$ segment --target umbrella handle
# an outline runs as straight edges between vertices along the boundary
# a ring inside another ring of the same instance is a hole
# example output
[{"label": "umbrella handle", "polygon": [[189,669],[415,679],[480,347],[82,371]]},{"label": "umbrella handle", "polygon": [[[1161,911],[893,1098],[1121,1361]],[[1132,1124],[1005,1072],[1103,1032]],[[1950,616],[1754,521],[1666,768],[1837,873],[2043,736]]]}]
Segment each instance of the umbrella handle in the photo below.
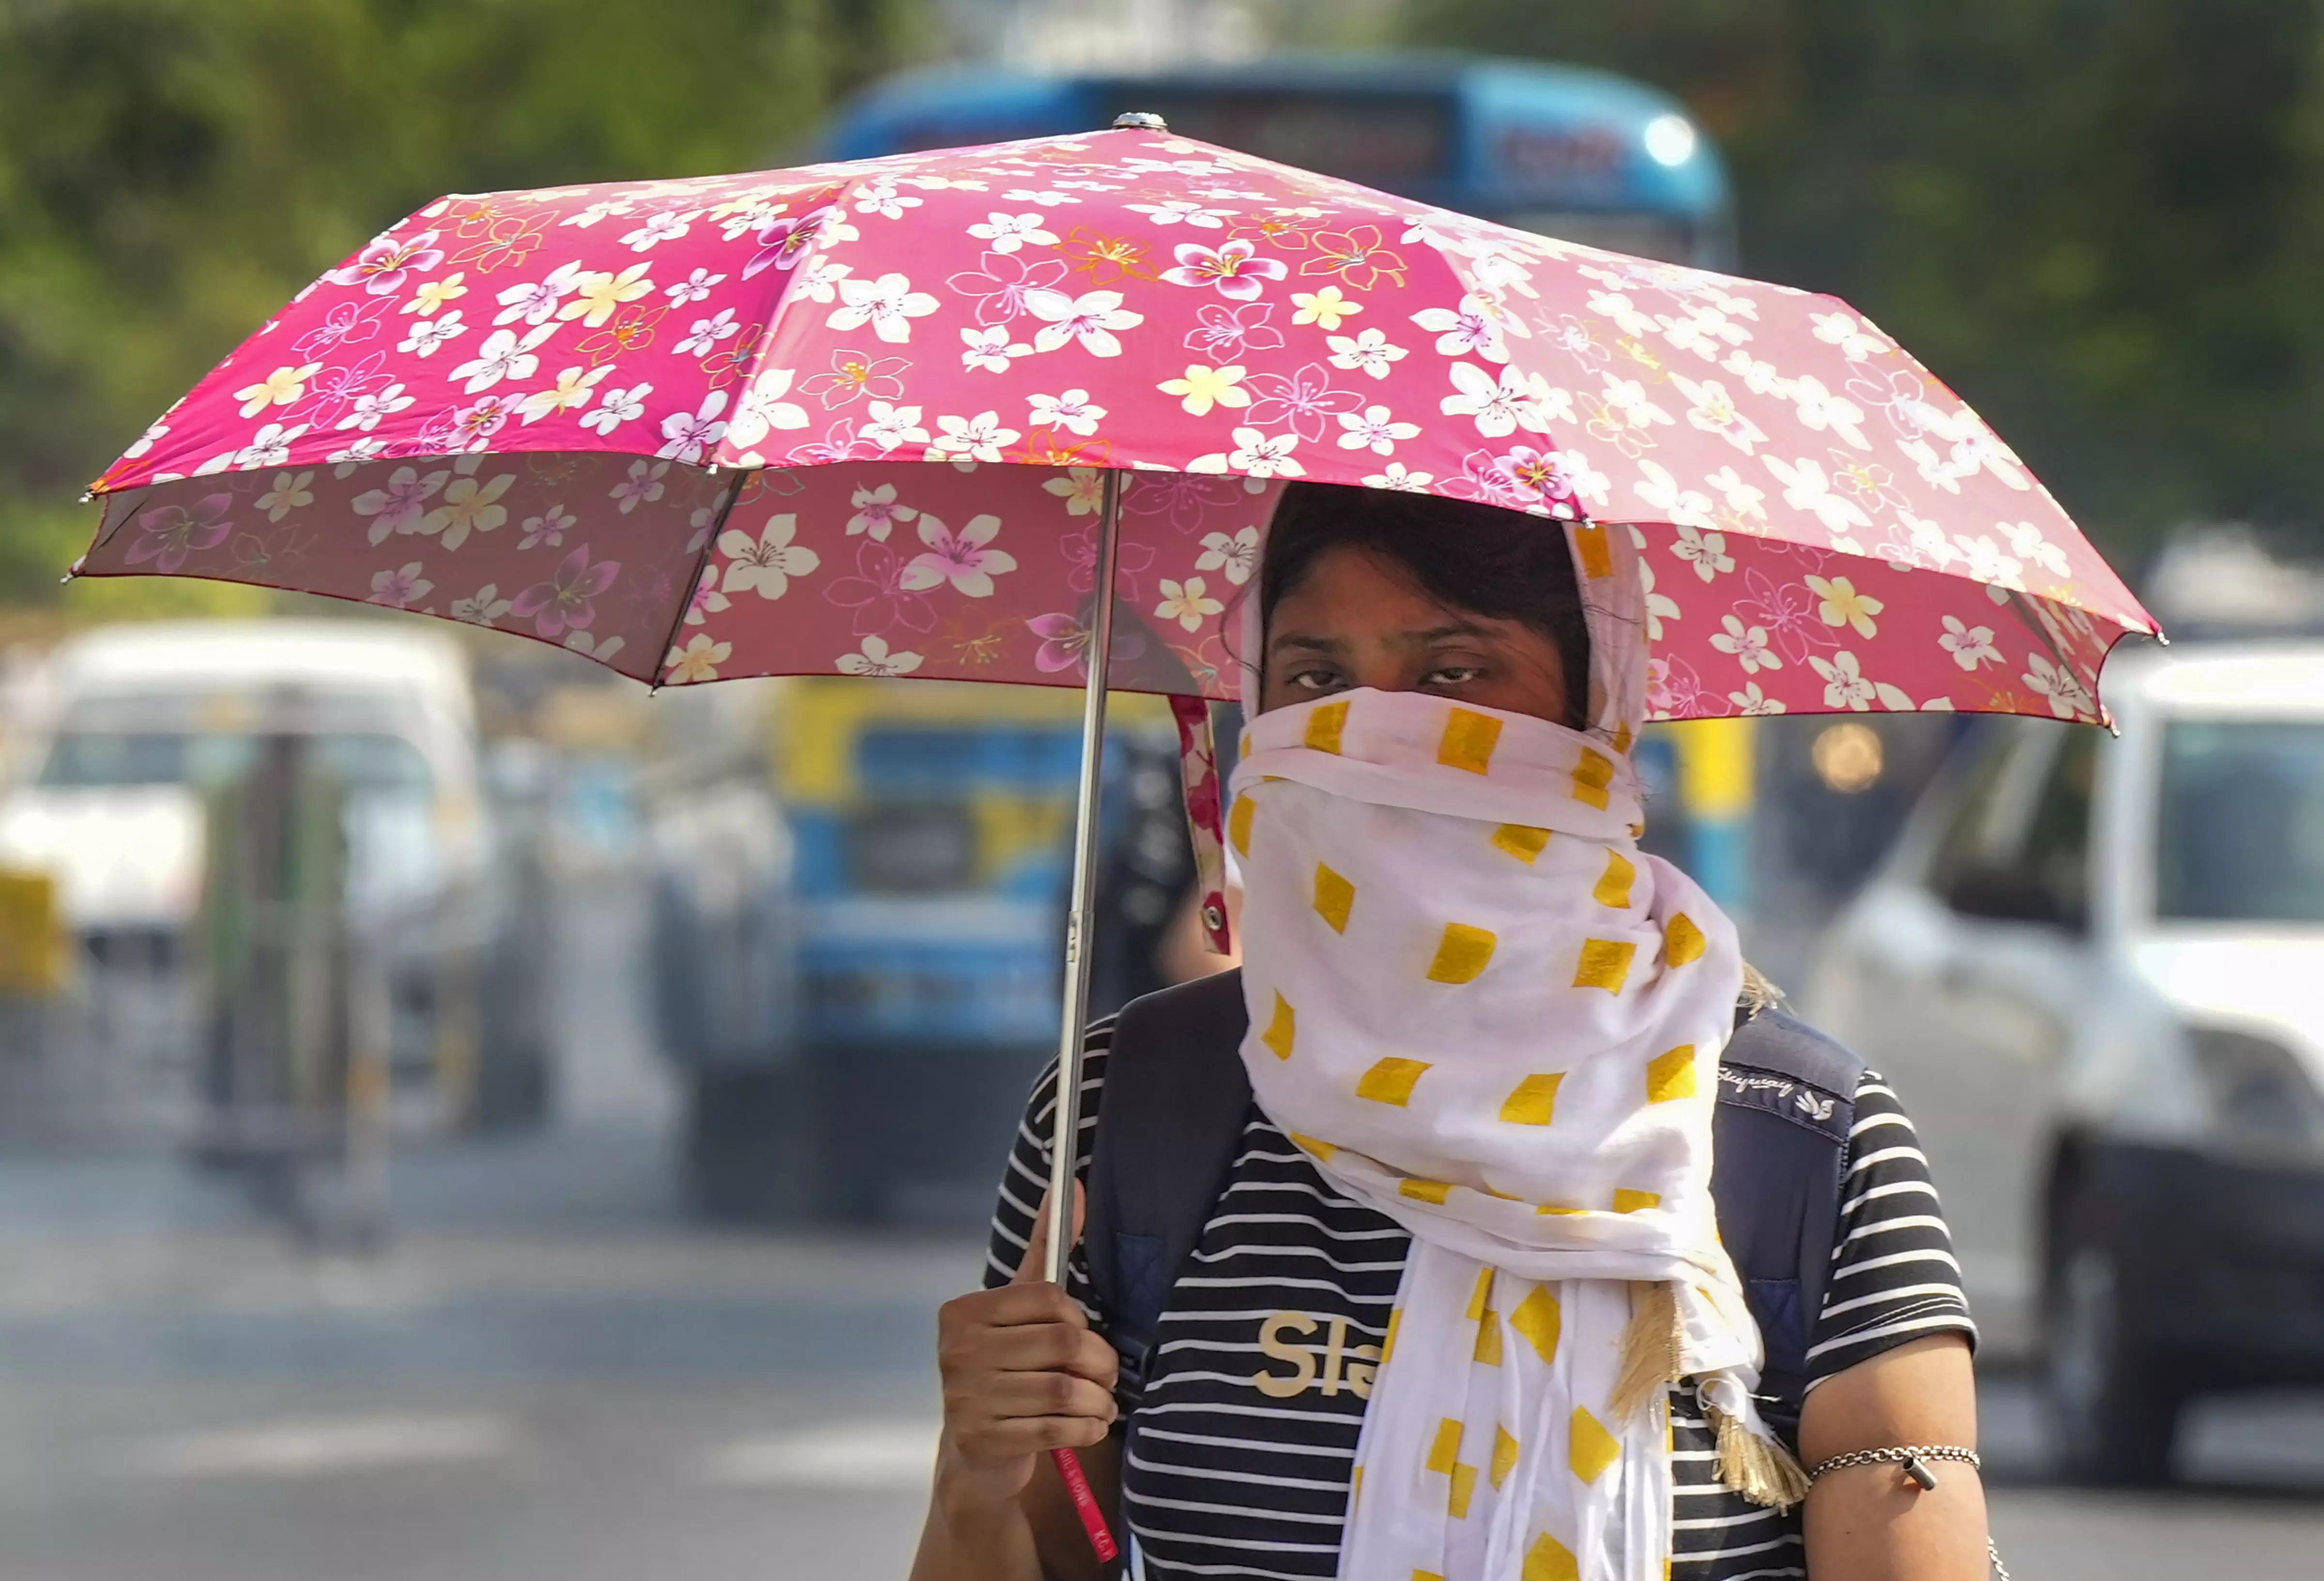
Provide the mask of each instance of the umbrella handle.
[{"label": "umbrella handle", "polygon": [[1098,1560],[1107,1564],[1119,1558],[1119,1549],[1074,1449],[1062,1446],[1048,1451]]},{"label": "umbrella handle", "polygon": [[[1068,920],[1056,1099],[1052,1108],[1050,1203],[1069,1204],[1074,1200],[1080,1088],[1090,978],[1090,951],[1093,925],[1098,813],[1122,478],[1120,471],[1106,471],[1093,565],[1093,610],[1084,657],[1087,668],[1070,916]],[[1071,1448],[1058,1447],[1049,1453],[1097,1558],[1103,1564],[1116,1559],[1120,1551],[1076,1454]],[[1046,1257],[1046,1277],[1054,1283],[1066,1285],[1074,1236],[1060,1227],[1071,1224],[1070,1209],[1054,1213]]]}]

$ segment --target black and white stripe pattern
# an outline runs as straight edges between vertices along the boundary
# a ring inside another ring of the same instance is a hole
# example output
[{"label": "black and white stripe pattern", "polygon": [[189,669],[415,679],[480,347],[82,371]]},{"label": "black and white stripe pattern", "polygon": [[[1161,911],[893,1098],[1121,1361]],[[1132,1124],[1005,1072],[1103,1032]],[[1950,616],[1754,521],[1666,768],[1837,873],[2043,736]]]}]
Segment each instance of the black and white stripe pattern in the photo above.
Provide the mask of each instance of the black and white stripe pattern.
[{"label": "black and white stripe pattern", "polygon": [[[1333,1191],[1308,1159],[1253,1107],[1226,1188],[1163,1315],[1144,1396],[1122,1402],[1137,1421],[1123,1475],[1123,1511],[1152,1577],[1249,1577],[1258,1581],[1318,1581],[1333,1576],[1364,1401],[1356,1392],[1367,1357],[1382,1343],[1410,1240],[1395,1222]],[[1829,1292],[1812,1339],[1810,1386],[1895,1346],[1938,1330],[1974,1332],[1924,1156],[1895,1096],[1877,1075],[1858,1086]],[[1805,1576],[1799,1516],[1751,1506],[1716,1480],[1713,1437],[1689,1397],[1673,1393],[1675,1576],[1682,1581],[1764,1581]],[[1047,1180],[1054,1066],[1037,1085],[1003,1181],[988,1253],[986,1284],[1005,1283],[1019,1264]],[[1111,1022],[1092,1028],[1083,1088],[1078,1168],[1084,1175],[1103,1083]],[[1076,1253],[1068,1287],[1101,1330],[1083,1258]]]}]

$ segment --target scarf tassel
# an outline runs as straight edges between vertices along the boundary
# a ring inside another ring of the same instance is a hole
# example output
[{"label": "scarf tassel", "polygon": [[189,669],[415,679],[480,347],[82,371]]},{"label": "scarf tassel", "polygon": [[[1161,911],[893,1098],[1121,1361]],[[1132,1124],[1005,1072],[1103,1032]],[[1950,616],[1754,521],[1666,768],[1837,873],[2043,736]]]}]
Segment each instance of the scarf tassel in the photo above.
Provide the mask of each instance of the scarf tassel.
[{"label": "scarf tassel", "polygon": [[[1631,1318],[1624,1332],[1621,1367],[1609,1405],[1625,1420],[1657,1390],[1682,1378],[1684,1331],[1674,1283],[1655,1282],[1634,1283]],[[1712,1406],[1705,1412],[1715,1431],[1720,1480],[1755,1505],[1784,1511],[1803,1501],[1809,1480],[1794,1457],[1778,1441],[1752,1430],[1744,1421]]]}]

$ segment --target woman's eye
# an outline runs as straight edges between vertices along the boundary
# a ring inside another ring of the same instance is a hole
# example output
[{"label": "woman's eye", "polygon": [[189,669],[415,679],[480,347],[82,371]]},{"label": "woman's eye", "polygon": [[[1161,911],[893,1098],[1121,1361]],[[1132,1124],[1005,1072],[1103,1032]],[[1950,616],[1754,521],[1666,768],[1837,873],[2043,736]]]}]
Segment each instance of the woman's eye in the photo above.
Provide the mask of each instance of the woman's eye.
[{"label": "woman's eye", "polygon": [[1460,685],[1472,682],[1484,674],[1483,667],[1479,666],[1445,666],[1431,670],[1424,678],[1424,684],[1430,685]]},{"label": "woman's eye", "polygon": [[1296,688],[1314,692],[1323,692],[1337,689],[1343,684],[1336,672],[1327,668],[1311,668],[1293,672],[1287,678],[1289,685]]}]

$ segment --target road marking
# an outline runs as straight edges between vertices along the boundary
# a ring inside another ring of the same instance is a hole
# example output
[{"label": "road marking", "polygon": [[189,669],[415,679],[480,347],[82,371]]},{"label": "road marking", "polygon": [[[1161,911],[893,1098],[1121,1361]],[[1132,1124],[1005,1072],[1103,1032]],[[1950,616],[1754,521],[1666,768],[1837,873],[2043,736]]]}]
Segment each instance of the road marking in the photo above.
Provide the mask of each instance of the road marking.
[{"label": "road marking", "polygon": [[736,1488],[888,1489],[927,1486],[932,1475],[940,1429],[935,1421],[833,1423],[799,1432],[736,1440],[707,1451],[699,1465],[699,1479],[714,1485]]},{"label": "road marking", "polygon": [[380,1415],[331,1419],[287,1420],[248,1427],[153,1440],[141,1447],[133,1457],[137,1469],[152,1475],[190,1478],[288,1479],[493,1459],[509,1456],[517,1447],[517,1431],[505,1418],[480,1415],[414,1416]]}]

